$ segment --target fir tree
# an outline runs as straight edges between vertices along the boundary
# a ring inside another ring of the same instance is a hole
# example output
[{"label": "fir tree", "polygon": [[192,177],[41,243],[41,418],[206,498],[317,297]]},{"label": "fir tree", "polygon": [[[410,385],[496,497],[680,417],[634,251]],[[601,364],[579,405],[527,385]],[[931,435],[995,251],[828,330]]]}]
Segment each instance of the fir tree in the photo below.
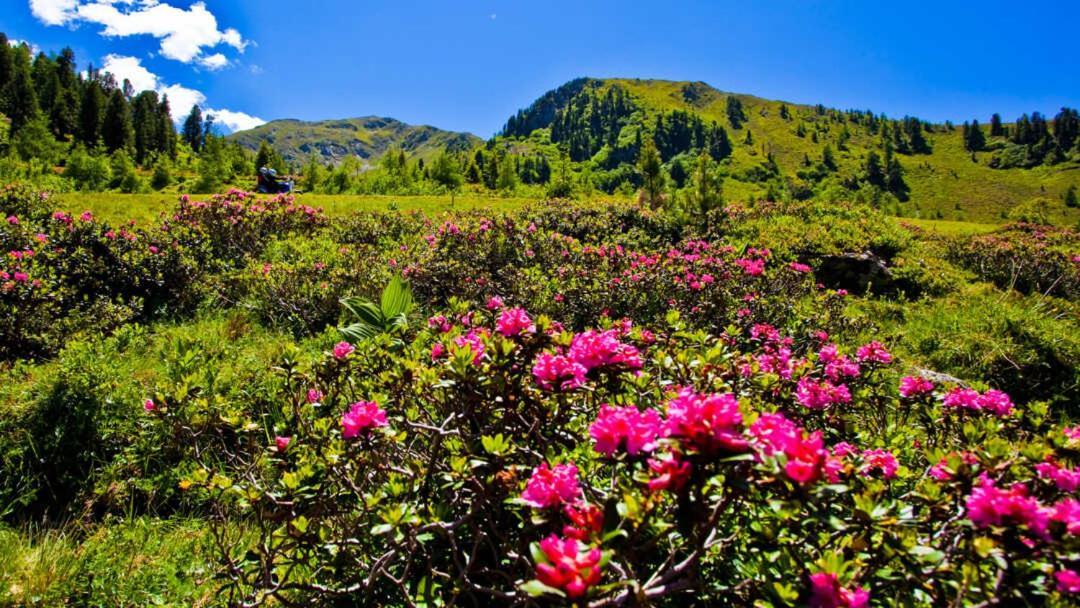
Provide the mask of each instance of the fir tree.
[{"label": "fir tree", "polygon": [[990,126],[990,137],[998,137],[1006,135],[1004,129],[1002,122],[1001,117],[998,113],[994,113],[991,117]]},{"label": "fir tree", "polygon": [[978,152],[985,148],[985,136],[977,120],[975,120],[969,125],[965,122],[963,135],[965,149],[972,152]]},{"label": "fir tree", "polygon": [[662,196],[664,188],[664,180],[662,170],[662,162],[652,138],[646,138],[640,151],[637,166],[642,180],[643,188],[642,193],[644,200],[651,208],[655,209],[659,207],[662,201]]},{"label": "fir tree", "polygon": [[203,146],[205,139],[203,115],[201,109],[198,105],[194,105],[184,122],[181,133],[182,138],[196,153],[200,152]]},{"label": "fir tree", "polygon": [[737,129],[741,128],[743,122],[747,119],[745,113],[741,100],[733,95],[728,95],[726,103],[726,113],[732,128]]},{"label": "fir tree", "polygon": [[114,88],[107,104],[102,125],[102,139],[106,148],[110,153],[121,149],[130,154],[134,149],[134,142],[135,138],[131,115],[127,99],[122,90]]}]

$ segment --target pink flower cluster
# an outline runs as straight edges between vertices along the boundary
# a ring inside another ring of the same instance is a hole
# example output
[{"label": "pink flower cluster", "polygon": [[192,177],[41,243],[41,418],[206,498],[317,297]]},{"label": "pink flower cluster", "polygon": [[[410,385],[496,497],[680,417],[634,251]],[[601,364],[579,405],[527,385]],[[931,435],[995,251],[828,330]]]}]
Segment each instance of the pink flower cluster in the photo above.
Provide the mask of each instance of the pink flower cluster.
[{"label": "pink flower cluster", "polygon": [[340,361],[346,358],[355,351],[355,347],[349,343],[342,341],[335,345],[333,349],[333,356]]},{"label": "pink flower cluster", "polygon": [[973,389],[957,387],[944,396],[943,403],[945,408],[951,410],[988,411],[1000,417],[1009,416],[1014,406],[1008,395],[998,390],[989,390],[981,394]]},{"label": "pink flower cluster", "polygon": [[528,334],[532,334],[536,332],[536,325],[524,309],[517,307],[502,310],[496,322],[496,331],[506,337],[510,338]]},{"label": "pink flower cluster", "polygon": [[1015,525],[1022,526],[1039,536],[1045,535],[1049,519],[1047,511],[1040,505],[1036,499],[1028,495],[1027,487],[1020,482],[1007,489],[998,488],[993,480],[984,473],[977,481],[976,486],[966,500],[967,517],[979,528],[985,528],[991,526]]},{"label": "pink flower cluster", "polygon": [[913,398],[933,392],[935,386],[933,382],[928,379],[917,376],[907,376],[902,378],[899,384],[899,392],[902,397],[907,398]]},{"label": "pink flower cluster", "polygon": [[532,371],[538,385],[545,390],[572,390],[584,385],[587,373],[594,369],[610,368],[636,370],[643,367],[639,351],[633,346],[619,341],[620,333],[616,328],[602,332],[588,331],[575,335],[566,354],[541,353],[534,363]]},{"label": "pink flower cluster", "polygon": [[719,452],[742,452],[748,450],[748,443],[743,434],[742,416],[737,399],[731,393],[706,395],[695,393],[691,388],[685,388],[668,402],[666,410],[667,418],[662,429],[666,436],[679,439],[685,446],[706,454],[715,454]]},{"label": "pink flower cluster", "polygon": [[880,342],[873,341],[857,349],[856,356],[860,362],[866,364],[881,364],[886,365],[892,363],[893,357]]},{"label": "pink flower cluster", "polygon": [[600,564],[603,553],[597,548],[590,548],[573,538],[561,538],[553,534],[538,543],[542,559],[535,564],[536,579],[550,587],[561,590],[570,598],[578,598],[584,595],[590,587],[600,582],[602,575]]},{"label": "pink flower cluster", "polygon": [[341,422],[343,429],[342,435],[346,439],[352,439],[374,428],[387,426],[387,414],[373,401],[361,401],[351,404],[349,410],[342,415]]},{"label": "pink flower cluster", "polygon": [[843,384],[834,384],[828,380],[818,381],[808,377],[803,377],[798,383],[796,390],[796,397],[800,404],[812,410],[823,410],[834,404],[849,403],[851,399],[851,395],[847,386]]},{"label": "pink flower cluster", "polygon": [[612,456],[618,451],[624,451],[632,457],[640,453],[652,451],[655,447],[655,441],[661,433],[663,421],[658,413],[651,409],[642,412],[634,406],[614,407],[603,404],[595,421],[590,427],[589,432],[595,443],[595,450],[607,456]]},{"label": "pink flower cluster", "polygon": [[1060,491],[1068,493],[1075,492],[1080,486],[1080,471],[1062,466],[1051,459],[1047,459],[1047,461],[1038,464],[1034,467],[1037,473],[1040,478],[1052,481]]},{"label": "pink flower cluster", "polygon": [[810,575],[810,596],[808,604],[811,608],[866,608],[869,604],[870,593],[862,587],[844,588],[835,574],[822,572]]},{"label": "pink flower cluster", "polygon": [[521,496],[523,501],[534,508],[552,508],[576,503],[582,494],[578,479],[578,468],[573,463],[561,464],[552,468],[545,462],[534,470]]},{"label": "pink flower cluster", "polygon": [[800,484],[812,483],[822,478],[827,454],[822,437],[820,432],[808,433],[779,413],[767,413],[762,415],[750,427],[749,434],[755,441],[755,446],[761,455],[767,457],[782,455],[786,458],[784,469],[788,477]]},{"label": "pink flower cluster", "polygon": [[556,390],[568,391],[584,386],[586,379],[587,369],[582,365],[572,360],[567,356],[548,353],[541,353],[535,361],[532,372],[538,384],[542,389],[551,391]]}]

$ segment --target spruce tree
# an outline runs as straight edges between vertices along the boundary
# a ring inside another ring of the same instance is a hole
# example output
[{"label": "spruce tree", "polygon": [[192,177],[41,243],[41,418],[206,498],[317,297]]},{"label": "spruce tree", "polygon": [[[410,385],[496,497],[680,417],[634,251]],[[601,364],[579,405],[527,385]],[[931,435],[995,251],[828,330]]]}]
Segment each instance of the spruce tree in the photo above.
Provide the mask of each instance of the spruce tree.
[{"label": "spruce tree", "polygon": [[92,149],[101,143],[101,129],[107,100],[103,89],[99,81],[92,77],[85,82],[80,106],[79,119],[79,140]]},{"label": "spruce tree", "polygon": [[737,129],[741,128],[742,124],[747,119],[741,101],[736,96],[728,95],[726,103],[726,113],[732,128]]},{"label": "spruce tree", "polygon": [[823,150],[822,157],[822,165],[830,171],[836,171],[838,167],[831,146],[826,144]]},{"label": "spruce tree", "polygon": [[194,105],[184,122],[181,134],[183,140],[197,153],[201,151],[205,140],[203,115],[201,109],[198,105]]},{"label": "spruce tree", "polygon": [[965,149],[972,152],[977,152],[983,150],[985,146],[985,136],[977,120],[973,120],[970,126],[965,122],[964,141]]},{"label": "spruce tree", "polygon": [[991,117],[990,126],[990,136],[995,137],[1005,136],[1005,134],[1002,122],[1001,117],[998,113],[994,113]]},{"label": "spruce tree", "polygon": [[134,149],[134,143],[135,137],[131,114],[127,99],[121,89],[114,89],[109,98],[104,115],[102,127],[102,140],[107,150],[111,153],[122,149],[129,155]]},{"label": "spruce tree", "polygon": [[11,76],[0,96],[4,104],[0,109],[11,121],[13,131],[17,131],[23,126],[38,116],[39,110],[38,101],[33,81],[30,58],[29,46],[23,44],[12,49],[12,71]]},{"label": "spruce tree", "polygon": [[177,145],[178,139],[174,123],[171,114],[171,109],[167,94],[163,95],[158,108],[159,133],[161,138],[161,151],[171,159],[175,159],[177,154]]},{"label": "spruce tree", "polygon": [[653,209],[658,208],[662,202],[662,196],[664,188],[664,180],[662,170],[662,162],[658,151],[651,137],[644,139],[643,145],[639,153],[637,166],[641,177],[643,186],[642,193],[645,202]]}]

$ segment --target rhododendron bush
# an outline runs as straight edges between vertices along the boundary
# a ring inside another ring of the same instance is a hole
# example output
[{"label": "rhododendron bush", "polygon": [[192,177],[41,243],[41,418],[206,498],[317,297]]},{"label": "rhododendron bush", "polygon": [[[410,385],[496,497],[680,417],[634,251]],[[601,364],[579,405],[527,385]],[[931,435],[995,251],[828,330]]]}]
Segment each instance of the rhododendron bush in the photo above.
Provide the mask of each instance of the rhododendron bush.
[{"label": "rhododendron bush", "polygon": [[[1025,386],[926,370],[873,315],[857,314],[857,306],[882,300],[830,286],[819,264],[843,246],[900,260],[910,237],[895,226],[868,239],[866,224],[887,221],[871,209],[838,206],[836,226],[816,226],[800,246],[791,210],[768,204],[715,210],[704,229],[634,206],[541,205],[515,213],[367,214],[333,219],[291,197],[261,198],[237,191],[201,201],[184,198],[154,226],[109,226],[87,213],[59,210],[40,194],[13,187],[0,191],[5,221],[0,227],[0,360],[58,357],[55,364],[14,363],[0,400],[27,402],[32,424],[0,417],[0,514],[14,521],[69,517],[90,526],[135,514],[195,519],[209,530],[214,601],[231,606],[353,605],[806,606],[810,607],[1072,605],[1080,593],[1080,435],[1065,393],[1039,402]],[[338,331],[382,307],[379,293],[396,294],[410,303],[392,324],[369,322],[363,332]],[[970,268],[1009,257],[1001,240],[985,239],[961,262]],[[1065,349],[1046,355],[1043,363],[1076,370]]]},{"label": "rhododendron bush", "polygon": [[[1080,431],[1051,424],[1040,406],[1019,407],[1005,394],[911,376],[880,342],[845,349],[821,332],[792,333],[750,320],[712,336],[691,329],[676,313],[649,329],[625,319],[604,319],[600,327],[573,332],[551,319],[493,298],[487,307],[456,306],[433,318],[402,351],[391,354],[388,340],[338,344],[309,366],[283,365],[284,399],[270,436],[253,420],[235,420],[227,451],[213,449],[225,436],[209,434],[190,417],[191,397],[162,390],[147,416],[202,455],[182,486],[213,509],[230,600],[242,605],[322,596],[391,605],[459,601],[504,604],[568,601],[605,605],[700,602],[854,607],[905,601],[921,604],[1062,597],[1075,585],[1080,534],[1080,471],[1072,465],[1080,447]],[[258,541],[249,543],[228,522],[251,519]]]}]

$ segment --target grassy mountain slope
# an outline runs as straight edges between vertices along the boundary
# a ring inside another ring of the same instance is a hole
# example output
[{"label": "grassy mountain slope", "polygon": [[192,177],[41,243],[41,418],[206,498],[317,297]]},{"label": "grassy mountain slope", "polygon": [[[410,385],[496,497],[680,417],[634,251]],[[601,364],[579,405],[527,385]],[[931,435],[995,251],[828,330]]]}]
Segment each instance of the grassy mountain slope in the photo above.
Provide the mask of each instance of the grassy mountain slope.
[{"label": "grassy mountain slope", "polygon": [[472,134],[446,131],[429,126],[410,125],[391,118],[370,116],[357,118],[309,122],[290,119],[275,120],[256,128],[231,134],[229,138],[254,151],[264,139],[290,163],[300,163],[306,160],[312,152],[319,154],[325,162],[337,162],[353,154],[363,159],[374,160],[391,147],[399,147],[412,156],[426,158],[445,148],[453,150],[467,150],[482,141]]},{"label": "grassy mountain slope", "polygon": [[[679,110],[692,113],[708,123],[714,121],[727,130],[734,152],[722,163],[728,175],[724,182],[725,195],[730,201],[764,195],[766,187],[762,182],[744,178],[748,170],[761,165],[770,152],[784,175],[794,177],[807,159],[817,164],[827,143],[832,148],[838,165],[837,179],[858,174],[868,153],[873,149],[882,154],[880,138],[859,122],[846,118],[843,112],[720,91],[704,83],[632,79],[582,79],[544,95],[526,111],[530,120],[525,130],[548,128],[558,113],[581,88],[595,87],[597,98],[616,86],[629,96],[643,116],[629,119],[652,130],[657,114]],[[897,154],[911,194],[893,210],[900,214],[915,217],[976,221],[997,221],[1018,205],[1045,197],[1054,220],[1071,223],[1080,218],[1080,210],[1066,208],[1061,197],[1070,184],[1080,188],[1080,162],[1072,161],[1029,169],[990,169],[991,152],[979,152],[974,157],[964,149],[961,129],[935,125],[925,135],[933,150],[928,154]],[[735,129],[727,116],[728,96],[738,97],[742,104],[746,120]],[[1002,144],[1001,138],[988,138],[989,147]],[[845,130],[850,134],[846,144],[839,143]],[[782,105],[787,107],[787,118],[782,116]],[[753,143],[746,143],[748,130]]]}]

